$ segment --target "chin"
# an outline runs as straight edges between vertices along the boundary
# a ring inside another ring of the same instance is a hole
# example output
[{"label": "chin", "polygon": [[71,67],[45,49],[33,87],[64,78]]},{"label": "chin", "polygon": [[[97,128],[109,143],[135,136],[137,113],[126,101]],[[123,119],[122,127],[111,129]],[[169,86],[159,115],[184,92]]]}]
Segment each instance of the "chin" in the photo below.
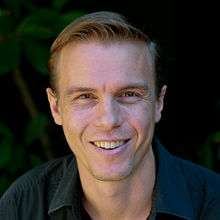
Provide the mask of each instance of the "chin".
[{"label": "chin", "polygon": [[100,181],[107,182],[121,181],[127,179],[129,175],[119,175],[111,176],[107,176],[101,175],[103,176],[99,175],[93,175],[94,178]]},{"label": "chin", "polygon": [[109,169],[107,171],[101,170],[103,171],[97,170],[92,172],[92,176],[96,179],[102,181],[120,181],[126,179],[130,176],[131,176],[132,172],[132,168],[128,166],[128,167],[119,170]]}]

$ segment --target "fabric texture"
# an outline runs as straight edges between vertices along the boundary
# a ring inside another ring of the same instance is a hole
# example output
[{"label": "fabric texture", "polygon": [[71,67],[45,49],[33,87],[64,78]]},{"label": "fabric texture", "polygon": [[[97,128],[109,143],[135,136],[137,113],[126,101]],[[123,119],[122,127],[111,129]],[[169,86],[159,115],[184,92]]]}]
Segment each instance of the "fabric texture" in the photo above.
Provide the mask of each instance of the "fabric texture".
[{"label": "fabric texture", "polygon": [[[0,200],[0,220],[73,220],[86,220],[90,218],[83,208],[81,201],[83,195],[76,163],[75,159],[73,155],[69,155],[62,158],[53,160],[31,170],[16,180],[4,194]],[[149,220],[205,220],[216,220],[220,219],[220,175],[190,162],[171,155],[156,139],[153,144],[157,170],[155,187],[154,188],[153,205]]]}]

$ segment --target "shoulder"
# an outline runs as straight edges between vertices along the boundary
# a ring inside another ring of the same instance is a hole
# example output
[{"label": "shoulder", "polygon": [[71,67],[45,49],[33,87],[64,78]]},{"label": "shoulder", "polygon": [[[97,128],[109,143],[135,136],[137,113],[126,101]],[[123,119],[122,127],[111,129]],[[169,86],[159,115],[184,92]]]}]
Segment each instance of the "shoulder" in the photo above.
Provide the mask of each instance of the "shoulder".
[{"label": "shoulder", "polygon": [[177,178],[182,180],[184,183],[181,184],[185,184],[188,186],[189,190],[202,192],[200,191],[206,192],[209,194],[218,194],[220,199],[220,192],[219,188],[220,184],[220,174],[217,173],[209,169],[202,166],[181,158],[172,154],[156,139],[155,142],[155,154],[158,158],[161,169],[164,172],[169,172],[169,177],[173,176]]},{"label": "shoulder", "polygon": [[25,189],[26,190],[30,188],[36,187],[42,184],[47,184],[51,182],[52,181],[55,183],[62,175],[63,171],[68,165],[72,159],[72,155],[69,155],[64,157],[51,160],[28,171],[17,179],[12,184],[3,196],[2,198],[3,198],[9,194],[17,194],[21,193],[21,191]]},{"label": "shoulder", "polygon": [[182,180],[188,187],[190,190],[197,191],[202,191],[211,193],[211,192],[216,194],[216,191],[220,192],[219,188],[220,184],[220,174],[187,160],[185,160],[172,154],[162,145],[158,139],[155,139],[154,145],[155,147],[154,149],[156,157],[159,162],[159,166],[161,167],[162,172],[169,172],[169,175],[166,176],[169,177],[173,176],[177,178]]},{"label": "shoulder", "polygon": [[212,220],[216,219],[220,219],[220,174],[201,166],[174,156],[174,161],[178,167],[179,171],[183,176],[190,195],[191,195],[191,199],[194,204],[196,204],[198,210],[199,208],[200,212],[201,219],[208,219]]},{"label": "shoulder", "polygon": [[173,197],[173,206],[175,207],[175,203],[180,204],[184,201],[185,207],[194,215],[196,219],[207,220],[205,219],[213,220],[220,219],[220,175],[206,168],[186,160],[180,158],[173,155],[168,152],[158,140],[156,140],[154,150],[158,160],[160,179],[162,178],[161,183],[163,187],[163,191],[170,191],[165,195],[169,198],[168,202]]},{"label": "shoulder", "polygon": [[187,181],[191,187],[196,187],[197,189],[201,187],[205,190],[208,190],[211,194],[211,192],[215,192],[215,194],[217,189],[218,191],[220,184],[220,174],[217,173],[211,170],[194,163],[180,158],[175,156],[173,156],[174,160],[180,171],[184,176]]},{"label": "shoulder", "polygon": [[62,177],[63,173],[73,159],[73,155],[69,155],[64,157],[52,160],[39,166],[32,169],[17,179],[9,188],[3,195],[0,200],[0,218],[7,214],[7,215],[11,214],[15,215],[15,212],[18,212],[18,206],[19,208],[19,213],[23,208],[23,211],[28,211],[27,207],[37,207],[40,203],[44,207],[48,206],[53,194],[56,190],[60,180]]}]

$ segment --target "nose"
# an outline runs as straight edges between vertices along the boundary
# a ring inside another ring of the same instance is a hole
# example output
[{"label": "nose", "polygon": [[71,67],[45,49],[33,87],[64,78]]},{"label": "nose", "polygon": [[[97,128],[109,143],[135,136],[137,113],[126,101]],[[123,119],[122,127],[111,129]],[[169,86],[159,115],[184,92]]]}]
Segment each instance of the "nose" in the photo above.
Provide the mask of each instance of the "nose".
[{"label": "nose", "polygon": [[108,131],[110,131],[115,128],[120,127],[120,126],[122,122],[122,117],[120,111],[120,107],[118,103],[115,100],[108,98],[98,104],[97,111],[97,115],[95,123],[96,127],[98,127],[103,130]]}]

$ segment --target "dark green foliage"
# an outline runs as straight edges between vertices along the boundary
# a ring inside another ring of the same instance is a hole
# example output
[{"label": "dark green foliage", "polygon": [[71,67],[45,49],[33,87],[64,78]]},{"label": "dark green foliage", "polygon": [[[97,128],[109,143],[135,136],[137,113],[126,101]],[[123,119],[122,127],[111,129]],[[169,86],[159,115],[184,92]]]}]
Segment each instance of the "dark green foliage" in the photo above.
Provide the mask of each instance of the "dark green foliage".
[{"label": "dark green foliage", "polygon": [[[79,11],[72,11],[61,14],[57,11],[51,9],[43,8],[38,8],[38,10],[35,10],[24,18],[22,17],[18,19],[12,16],[15,15],[10,13],[5,9],[1,9],[0,24],[0,49],[1,53],[0,58],[0,75],[13,70],[19,67],[19,64],[21,55],[25,55],[28,60],[35,69],[39,72],[45,74],[47,73],[47,63],[49,52],[50,40],[55,38],[55,37],[68,23],[72,21],[83,13]],[[54,1],[55,8],[60,8],[62,4],[58,4],[58,1]],[[12,2],[10,4],[6,4],[11,6]],[[66,2],[63,0],[63,4]]]},{"label": "dark green foliage", "polygon": [[[55,141],[49,134],[51,133],[49,110],[47,112],[41,109],[41,104],[35,97],[39,96],[38,92],[32,88],[35,84],[34,79],[38,78],[48,81],[47,63],[49,56],[49,49],[52,42],[56,36],[65,26],[83,13],[77,10],[65,11],[63,8],[68,0],[52,0],[49,6],[36,6],[35,1],[17,0],[4,0],[0,8],[0,77],[4,77],[4,80],[12,82],[9,84],[17,86],[12,90],[5,87],[5,94],[1,95],[6,95],[8,91],[14,93],[19,93],[21,98],[20,102],[22,102],[25,115],[20,115],[21,110],[17,112],[15,103],[15,109],[10,109],[13,114],[13,126],[7,122],[10,118],[3,119],[4,123],[0,121],[0,196],[18,175],[19,176],[27,170],[41,163],[54,157],[54,150],[52,146]],[[37,87],[43,87],[39,81]],[[16,103],[17,100],[8,100],[11,102]],[[40,95],[46,98],[46,93]],[[15,126],[15,131],[10,128]]]},{"label": "dark green foliage", "polygon": [[19,17],[21,12],[22,2],[21,0],[3,0],[4,4],[5,4],[5,8],[10,11],[11,15],[12,13],[14,17],[17,18]]},{"label": "dark green foliage", "polygon": [[48,39],[55,36],[58,31],[62,28],[59,24],[60,17],[62,17],[59,13],[50,9],[42,8],[44,9],[40,9],[26,17],[21,23],[18,28],[18,31],[21,36],[21,37],[28,38],[33,38],[38,40],[43,39]]},{"label": "dark green foliage", "polygon": [[199,155],[200,163],[207,167],[211,169],[216,169],[214,168],[219,167],[220,157],[220,131],[218,131],[209,136],[206,141],[201,147],[201,150],[199,150]]},{"label": "dark green foliage", "polygon": [[12,158],[12,151],[14,139],[13,141],[13,135],[9,128],[5,125],[1,123],[0,126],[0,134],[1,138],[0,147],[0,168],[7,167]]},{"label": "dark green foliage", "polygon": [[39,73],[43,74],[47,74],[47,63],[49,56],[49,47],[46,45],[45,45],[39,41],[30,39],[29,39],[27,40],[26,41],[24,47],[25,54],[28,60],[34,69],[35,68]]},{"label": "dark green foliage", "polygon": [[13,35],[17,34],[14,32],[15,26],[15,22],[11,16],[6,15],[6,11],[5,14],[2,10],[2,13],[0,17],[0,52],[1,50],[0,59],[0,74],[3,74],[14,69],[18,67],[19,63],[20,51],[19,39]]},{"label": "dark green foliage", "polygon": [[42,113],[38,115],[31,119],[29,123],[27,124],[27,128],[25,130],[25,135],[24,142],[27,146],[31,144],[36,140],[43,136],[46,132],[48,120],[47,116],[44,114]]}]

